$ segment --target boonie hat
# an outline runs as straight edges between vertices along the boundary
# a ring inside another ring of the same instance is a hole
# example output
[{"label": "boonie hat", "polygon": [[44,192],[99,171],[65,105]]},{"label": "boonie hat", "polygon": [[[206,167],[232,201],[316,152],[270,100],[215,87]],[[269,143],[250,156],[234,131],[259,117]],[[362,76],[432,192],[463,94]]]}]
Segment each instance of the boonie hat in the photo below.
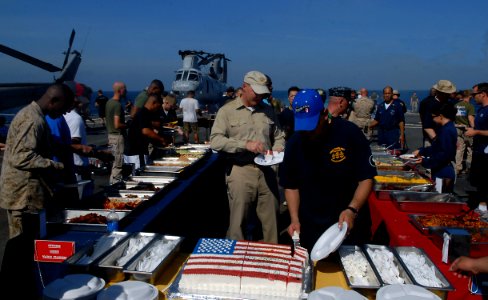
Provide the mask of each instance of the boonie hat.
[{"label": "boonie hat", "polygon": [[432,87],[438,91],[445,93],[452,93],[456,91],[457,90],[455,85],[451,82],[448,80],[440,80]]},{"label": "boonie hat", "polygon": [[295,97],[292,106],[294,114],[295,125],[294,130],[297,131],[304,130],[309,131],[315,129],[318,123],[320,115],[324,108],[324,104],[321,97],[318,92],[314,89],[305,89],[299,91]]},{"label": "boonie hat", "polygon": [[397,90],[393,90],[392,94],[393,92],[393,95],[400,95],[399,91]]},{"label": "boonie hat", "polygon": [[271,92],[268,88],[268,81],[267,76],[262,73],[258,71],[251,71],[246,74],[244,78],[244,82],[250,85],[253,90],[256,94],[268,94]]}]

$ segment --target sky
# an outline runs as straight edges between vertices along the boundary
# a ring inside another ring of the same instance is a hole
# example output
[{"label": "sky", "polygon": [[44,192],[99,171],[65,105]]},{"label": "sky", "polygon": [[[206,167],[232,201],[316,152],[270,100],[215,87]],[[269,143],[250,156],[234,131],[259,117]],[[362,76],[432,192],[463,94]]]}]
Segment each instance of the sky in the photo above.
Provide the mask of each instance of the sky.
[{"label": "sky", "polygon": [[[182,62],[178,50],[200,50],[212,53],[223,53],[229,60],[228,85],[241,86],[245,72],[258,70],[272,77],[274,90],[285,90],[294,85],[304,88],[328,88],[334,86],[347,86],[355,88],[381,89],[388,84],[399,90],[428,89],[440,79],[449,79],[460,89],[469,88],[476,83],[488,80],[488,0],[457,1],[451,0],[251,0],[244,1],[224,0],[166,0],[152,1],[102,0],[66,1],[0,0],[0,44],[7,46],[58,66],[62,65],[71,30],[75,28],[76,34],[72,49],[82,52],[82,60],[76,80],[96,89],[110,90],[114,81],[125,81],[129,90],[142,90],[153,78],[161,79],[168,91]],[[49,82],[60,73],[50,73],[0,53],[0,83],[23,82]]]}]

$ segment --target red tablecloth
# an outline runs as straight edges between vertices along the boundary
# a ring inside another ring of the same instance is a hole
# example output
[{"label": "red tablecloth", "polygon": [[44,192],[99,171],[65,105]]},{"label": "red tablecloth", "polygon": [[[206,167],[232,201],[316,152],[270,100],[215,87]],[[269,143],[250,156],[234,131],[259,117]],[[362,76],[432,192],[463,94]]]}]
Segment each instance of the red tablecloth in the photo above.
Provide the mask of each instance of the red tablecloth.
[{"label": "red tablecloth", "polygon": [[[372,232],[374,234],[380,225],[384,222],[389,236],[390,246],[414,246],[423,249],[429,256],[434,263],[453,286],[455,290],[448,293],[447,300],[460,299],[466,300],[471,299],[482,299],[481,296],[471,294],[468,289],[468,279],[464,278],[459,278],[453,275],[449,270],[449,265],[442,262],[441,257],[441,251],[440,246],[436,245],[428,236],[421,233],[409,220],[408,213],[399,210],[395,204],[390,200],[379,200],[373,191],[369,198],[369,203],[372,221]],[[488,251],[485,251],[482,255],[488,255]]]}]

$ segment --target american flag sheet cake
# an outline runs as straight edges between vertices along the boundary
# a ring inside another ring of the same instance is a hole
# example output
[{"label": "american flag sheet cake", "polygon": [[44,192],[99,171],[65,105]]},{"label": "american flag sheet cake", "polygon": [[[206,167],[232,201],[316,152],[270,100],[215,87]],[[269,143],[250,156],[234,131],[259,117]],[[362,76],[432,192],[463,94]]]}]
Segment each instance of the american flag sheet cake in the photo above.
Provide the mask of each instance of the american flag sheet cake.
[{"label": "american flag sheet cake", "polygon": [[231,294],[252,299],[268,296],[296,299],[300,298],[304,276],[304,271],[307,267],[308,261],[308,251],[301,247],[296,247],[294,256],[292,256],[291,246],[258,242],[240,241],[225,239],[219,239],[201,238],[197,244],[193,252],[188,259],[182,271],[182,275],[178,287],[180,292],[191,294],[203,294],[219,295]]}]

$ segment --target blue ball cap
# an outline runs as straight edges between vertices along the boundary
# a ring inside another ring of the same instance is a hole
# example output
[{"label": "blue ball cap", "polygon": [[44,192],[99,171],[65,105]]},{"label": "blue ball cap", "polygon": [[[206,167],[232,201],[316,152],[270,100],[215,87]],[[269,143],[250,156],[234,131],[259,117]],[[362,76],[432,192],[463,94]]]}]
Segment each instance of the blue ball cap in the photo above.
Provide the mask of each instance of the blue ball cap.
[{"label": "blue ball cap", "polygon": [[294,114],[295,122],[295,131],[305,130],[307,131],[314,130],[317,126],[320,115],[324,108],[324,104],[321,97],[318,92],[314,89],[305,89],[299,91],[295,97],[293,101],[292,106]]}]

